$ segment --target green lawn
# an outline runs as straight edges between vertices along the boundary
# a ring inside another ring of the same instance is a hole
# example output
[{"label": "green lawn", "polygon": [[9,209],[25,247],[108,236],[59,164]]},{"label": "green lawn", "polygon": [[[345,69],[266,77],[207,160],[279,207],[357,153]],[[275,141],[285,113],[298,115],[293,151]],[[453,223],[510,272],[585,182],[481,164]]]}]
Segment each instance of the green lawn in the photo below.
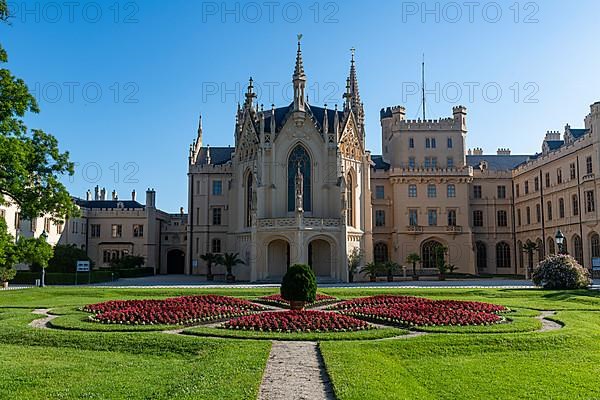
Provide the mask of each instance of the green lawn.
[{"label": "green lawn", "polygon": [[[419,295],[427,297],[478,300],[506,305],[517,312],[506,315],[515,322],[491,327],[451,328],[428,328],[433,334],[402,340],[323,341],[319,344],[338,399],[460,399],[504,398],[517,399],[600,399],[600,291],[555,292],[538,290],[478,289],[323,289],[324,293],[344,298],[386,293]],[[202,293],[227,294],[250,299],[276,291],[272,289],[160,289],[47,288],[0,292],[0,399],[69,399],[73,398],[106,399],[255,399],[270,348],[269,340],[251,340],[252,331],[242,335],[244,340],[185,335],[171,335],[148,331],[128,332],[94,331],[81,319],[86,315],[76,310],[83,305],[110,299],[153,298]],[[38,317],[30,313],[35,308],[52,308],[64,317],[55,320],[62,329],[44,330],[27,327],[29,322]],[[559,310],[555,319],[565,327],[555,332],[535,333],[539,325],[537,310]],[[368,331],[359,334],[379,335]],[[202,328],[194,333],[202,335]]]}]

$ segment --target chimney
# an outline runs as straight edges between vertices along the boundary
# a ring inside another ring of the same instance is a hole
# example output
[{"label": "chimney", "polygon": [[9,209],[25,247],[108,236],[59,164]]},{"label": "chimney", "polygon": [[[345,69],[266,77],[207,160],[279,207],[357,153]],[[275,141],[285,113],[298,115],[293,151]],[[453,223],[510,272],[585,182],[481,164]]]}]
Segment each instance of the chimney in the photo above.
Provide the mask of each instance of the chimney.
[{"label": "chimney", "polygon": [[545,138],[545,141],[557,141],[561,140],[561,135],[559,131],[547,131]]},{"label": "chimney", "polygon": [[99,195],[100,197],[99,190],[99,186],[95,186],[94,191],[94,200],[98,200],[100,199]]},{"label": "chimney", "polygon": [[86,199],[87,201],[91,201],[92,199],[92,194],[90,190],[87,190],[86,195]]},{"label": "chimney", "polygon": [[498,148],[497,151],[497,155],[502,155],[507,156],[511,155],[511,150],[508,148]]},{"label": "chimney", "polygon": [[114,201],[118,200],[118,195],[115,189],[114,191],[113,189],[112,194],[112,200],[114,200]]},{"label": "chimney", "polygon": [[478,156],[479,156],[483,155],[483,151],[482,148],[474,148],[473,151],[473,155]]},{"label": "chimney", "polygon": [[155,208],[155,204],[156,192],[152,189],[148,188],[148,189],[146,192],[146,207],[149,208]]},{"label": "chimney", "polygon": [[136,192],[134,189],[131,193],[131,197],[132,201],[136,201]]},{"label": "chimney", "polygon": [[100,200],[105,201],[106,199],[106,188],[102,188],[100,191]]}]

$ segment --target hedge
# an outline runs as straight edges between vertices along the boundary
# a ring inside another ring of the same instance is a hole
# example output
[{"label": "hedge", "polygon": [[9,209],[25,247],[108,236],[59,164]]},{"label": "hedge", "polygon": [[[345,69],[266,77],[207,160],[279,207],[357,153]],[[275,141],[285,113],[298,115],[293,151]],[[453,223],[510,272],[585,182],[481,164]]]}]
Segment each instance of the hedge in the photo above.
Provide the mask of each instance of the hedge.
[{"label": "hedge", "polygon": [[[48,272],[46,274],[45,283],[48,285],[71,285],[75,284],[75,273],[54,273]],[[18,271],[16,277],[9,282],[12,284],[22,284],[33,285],[37,279],[41,279],[41,272]],[[113,273],[109,271],[93,271],[91,274],[91,283],[109,282],[113,280]],[[88,273],[78,273],[77,278],[78,284],[88,284]],[[114,278],[115,280],[119,277],[115,272]]]},{"label": "hedge", "polygon": [[119,278],[135,278],[140,277],[151,276],[155,275],[153,267],[143,267],[141,268],[121,269],[115,270],[115,275],[118,275]]}]

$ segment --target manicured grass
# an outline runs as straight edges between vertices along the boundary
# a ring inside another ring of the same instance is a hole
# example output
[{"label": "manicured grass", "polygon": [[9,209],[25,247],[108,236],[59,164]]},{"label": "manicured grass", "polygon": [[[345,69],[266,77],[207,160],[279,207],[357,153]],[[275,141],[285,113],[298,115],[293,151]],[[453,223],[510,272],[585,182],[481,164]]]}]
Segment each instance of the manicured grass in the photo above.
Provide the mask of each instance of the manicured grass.
[{"label": "manicured grass", "polygon": [[247,339],[276,340],[284,340],[319,341],[342,340],[370,340],[394,337],[409,333],[405,330],[394,328],[373,329],[369,330],[349,332],[296,333],[259,332],[253,331],[235,330],[220,328],[212,328],[199,327],[187,329],[183,332],[190,335],[231,338]]},{"label": "manicured grass", "polygon": [[[519,399],[583,399],[600,398],[598,379],[600,360],[600,291],[557,291],[493,289],[334,289],[322,288],[321,292],[341,298],[368,296],[376,294],[405,294],[431,298],[482,301],[505,305],[517,312],[505,314],[513,323],[484,327],[426,328],[435,331],[454,331],[458,333],[438,333],[401,340],[327,340],[317,338],[336,392],[338,399],[477,399],[486,398]],[[249,340],[254,332],[229,331],[233,334],[250,334],[244,340],[207,337],[203,327],[198,329],[201,336],[169,335],[158,332],[124,332],[32,329],[26,325],[37,317],[30,313],[35,308],[53,308],[54,313],[65,315],[55,322],[76,327],[87,314],[76,311],[77,307],[111,299],[143,299],[195,294],[221,294],[250,299],[275,293],[277,289],[117,289],[92,288],[48,288],[0,292],[0,397],[11,399],[68,399],[72,398],[149,399],[255,399],[270,348],[269,340]],[[540,333],[530,331],[538,327],[537,310],[559,310],[554,319],[565,325],[558,331]],[[360,331],[355,334],[379,334],[387,330]]]}]

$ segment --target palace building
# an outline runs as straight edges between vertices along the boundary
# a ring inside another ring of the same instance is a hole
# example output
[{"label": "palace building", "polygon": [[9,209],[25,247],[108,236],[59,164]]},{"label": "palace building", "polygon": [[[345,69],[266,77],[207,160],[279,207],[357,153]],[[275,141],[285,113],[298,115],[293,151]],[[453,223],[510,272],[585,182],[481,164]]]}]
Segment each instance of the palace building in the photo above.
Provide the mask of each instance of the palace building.
[{"label": "palace building", "polygon": [[246,265],[235,266],[234,273],[240,281],[279,281],[291,263],[309,263],[321,281],[343,282],[348,280],[347,256],[356,248],[362,250],[362,263],[392,261],[405,266],[408,254],[420,254],[422,273],[435,273],[434,250],[439,244],[447,248],[447,262],[455,266],[457,272],[475,274],[524,274],[548,254],[557,253],[554,238],[559,229],[566,237],[566,250],[588,269],[595,258],[600,261],[600,220],[596,197],[600,180],[600,101],[592,105],[581,129],[566,125],[564,132],[550,131],[545,136],[540,153],[514,156],[508,148],[498,149],[497,154],[484,154],[480,148],[466,149],[467,111],[463,106],[453,107],[451,116],[435,120],[407,120],[404,106],[384,107],[380,113],[382,150],[377,156],[366,149],[365,113],[360,96],[355,59],[352,53],[342,107],[309,104],[305,91],[308,84],[299,41],[292,78],[293,103],[265,108],[258,104],[251,77],[243,105],[239,105],[235,117],[234,142],[229,148],[204,146],[202,120],[188,156],[188,213],[170,214],[156,209],[155,191],[148,189],[145,206],[137,201],[133,192],[131,200],[107,199],[104,189],[77,201],[83,216],[56,227],[48,217],[26,224],[20,221],[15,206],[0,207],[0,215],[6,219],[13,235],[49,233],[51,243],[70,243],[86,249],[98,268],[126,254],[142,255],[157,274],[179,273],[206,275],[206,266],[200,257],[207,253],[238,253]]}]

